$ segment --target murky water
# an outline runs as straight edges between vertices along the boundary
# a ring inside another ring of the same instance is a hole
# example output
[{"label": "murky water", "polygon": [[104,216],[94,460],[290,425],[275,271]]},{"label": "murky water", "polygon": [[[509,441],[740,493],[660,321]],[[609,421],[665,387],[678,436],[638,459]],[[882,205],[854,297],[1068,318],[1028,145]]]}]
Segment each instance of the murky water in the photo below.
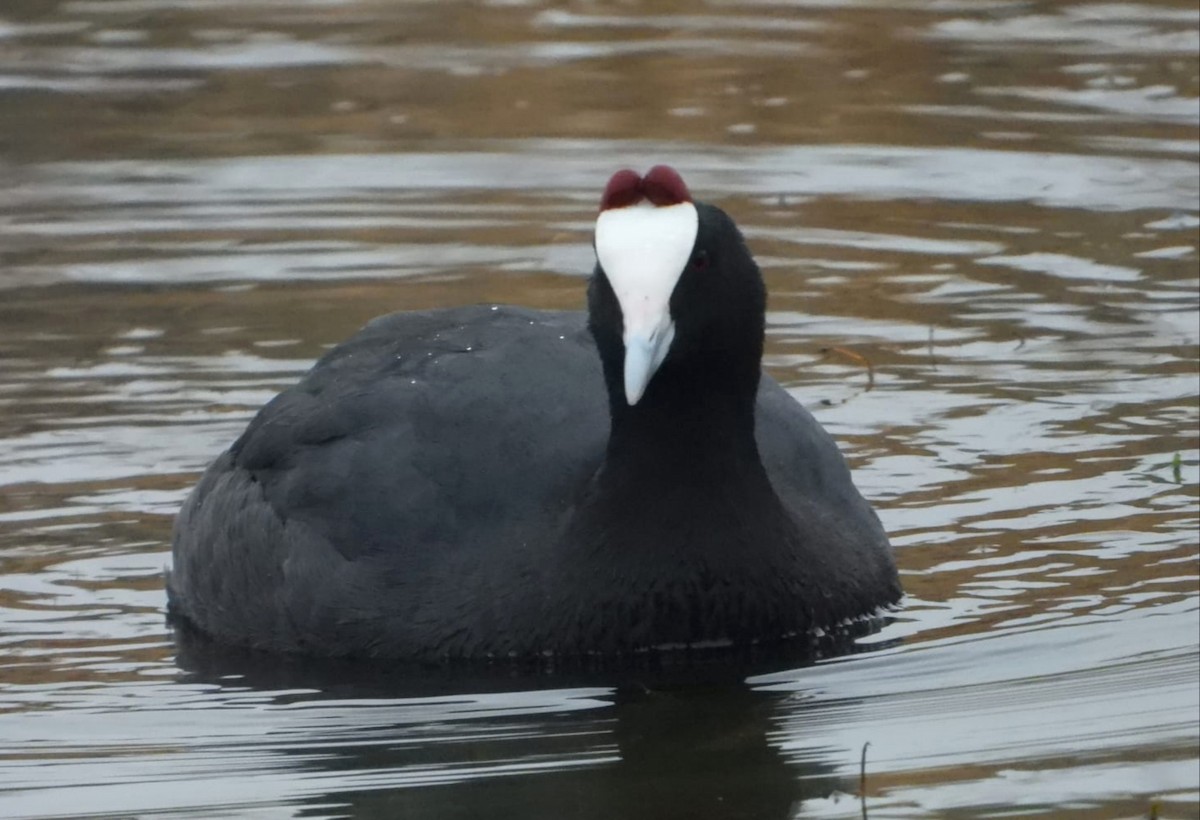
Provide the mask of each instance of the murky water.
[{"label": "murky water", "polygon": [[[1078,818],[1144,817],[1155,797],[1165,818],[1200,814],[1200,570],[1197,528],[1200,167],[1200,14],[1192,2],[1139,3],[825,0],[429,3],[340,0],[3,0],[0,20],[0,816],[529,817],[860,817],[859,754],[867,741],[866,805],[872,818],[1039,816]],[[176,645],[162,618],[170,518],[202,467],[233,439],[258,406],[371,316],[388,310],[495,300],[547,307],[580,306],[597,192],[614,168],[672,162],[697,194],[725,206],[745,228],[771,286],[769,367],[836,434],[894,538],[909,598],[898,619],[851,656],[750,678],[745,686],[617,687],[609,680],[466,680],[222,657]]]}]

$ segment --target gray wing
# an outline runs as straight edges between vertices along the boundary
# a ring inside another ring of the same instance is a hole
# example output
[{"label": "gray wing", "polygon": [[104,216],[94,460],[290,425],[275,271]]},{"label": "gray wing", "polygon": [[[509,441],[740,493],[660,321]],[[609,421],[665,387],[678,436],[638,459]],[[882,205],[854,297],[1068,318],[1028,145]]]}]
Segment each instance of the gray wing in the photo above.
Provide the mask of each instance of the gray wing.
[{"label": "gray wing", "polygon": [[[381,317],[321,359],[302,381],[267,404],[235,444],[210,467],[176,519],[171,606],[211,634],[265,647],[370,652],[373,648],[346,645],[364,634],[362,629],[337,630],[337,624],[384,618],[398,625],[380,631],[427,649],[432,642],[417,619],[431,589],[453,590],[462,600],[438,600],[437,610],[479,608],[492,561],[518,561],[530,542],[553,539],[583,485],[600,464],[608,434],[607,403],[599,364],[582,314],[481,307]],[[403,645],[374,648],[390,654],[406,654]]]}]

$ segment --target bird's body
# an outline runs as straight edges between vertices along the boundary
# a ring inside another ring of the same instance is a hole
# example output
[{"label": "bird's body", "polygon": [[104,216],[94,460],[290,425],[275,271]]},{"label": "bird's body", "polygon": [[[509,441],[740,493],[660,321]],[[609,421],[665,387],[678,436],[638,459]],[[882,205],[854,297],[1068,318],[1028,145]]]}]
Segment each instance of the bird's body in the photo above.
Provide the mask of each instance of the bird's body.
[{"label": "bird's body", "polygon": [[[786,641],[895,601],[901,595],[887,540],[873,511],[857,492],[835,444],[808,413],[760,369],[763,308],[760,283],[743,301],[719,294],[701,334],[677,317],[669,352],[642,383],[628,374],[617,297],[599,269],[590,289],[590,314],[485,306],[384,316],[322,358],[300,383],[269,402],[234,445],[211,466],[175,521],[172,612],[218,641],[273,651],[413,659],[628,655],[690,647],[733,647]],[[724,213],[699,205],[701,233],[733,244],[729,250],[710,248],[714,268],[744,247]],[[672,292],[690,300],[686,276]]]}]

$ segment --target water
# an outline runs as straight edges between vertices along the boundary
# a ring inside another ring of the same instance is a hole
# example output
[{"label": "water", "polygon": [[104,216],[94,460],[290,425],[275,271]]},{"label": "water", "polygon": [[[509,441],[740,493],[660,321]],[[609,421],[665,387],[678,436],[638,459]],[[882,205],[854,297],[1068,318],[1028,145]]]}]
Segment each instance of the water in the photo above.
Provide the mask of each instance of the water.
[{"label": "water", "polygon": [[[774,1],[693,3],[376,3],[365,0],[7,0],[0,9],[0,694],[0,817],[861,817],[859,755],[867,748],[866,806],[872,818],[1142,817],[1157,797],[1164,817],[1200,816],[1200,568],[1197,543],[1200,160],[1200,14],[1191,3]],[[478,679],[224,657],[176,643],[162,619],[171,516],[198,474],[272,394],[296,378],[321,351],[385,310],[496,301],[551,307],[580,306],[597,194],[613,169],[674,163],[697,194],[729,209],[745,229],[771,287],[768,367],[834,432],[893,536],[908,595],[905,610],[856,654],[723,686],[617,685],[613,679]]]}]

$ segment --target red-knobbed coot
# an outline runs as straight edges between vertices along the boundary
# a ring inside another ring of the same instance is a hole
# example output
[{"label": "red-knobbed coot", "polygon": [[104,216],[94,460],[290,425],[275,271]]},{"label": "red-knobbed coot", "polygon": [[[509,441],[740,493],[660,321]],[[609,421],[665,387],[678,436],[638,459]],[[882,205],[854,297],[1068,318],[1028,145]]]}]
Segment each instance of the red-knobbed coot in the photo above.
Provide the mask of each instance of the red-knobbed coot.
[{"label": "red-knobbed coot", "polygon": [[265,406],[237,441],[209,468],[176,518],[169,589],[172,614],[219,642],[314,655],[430,659],[641,655],[685,648],[739,648],[800,639],[823,627],[869,615],[902,595],[888,541],[874,512],[859,494],[831,437],[762,368],[765,284],[734,222],[718,207],[693,201],[678,173],[659,165],[643,177],[630,170],[614,174],[604,193],[594,236],[598,261],[588,288],[588,314],[483,306],[385,315],[321,358],[302,380]]}]

